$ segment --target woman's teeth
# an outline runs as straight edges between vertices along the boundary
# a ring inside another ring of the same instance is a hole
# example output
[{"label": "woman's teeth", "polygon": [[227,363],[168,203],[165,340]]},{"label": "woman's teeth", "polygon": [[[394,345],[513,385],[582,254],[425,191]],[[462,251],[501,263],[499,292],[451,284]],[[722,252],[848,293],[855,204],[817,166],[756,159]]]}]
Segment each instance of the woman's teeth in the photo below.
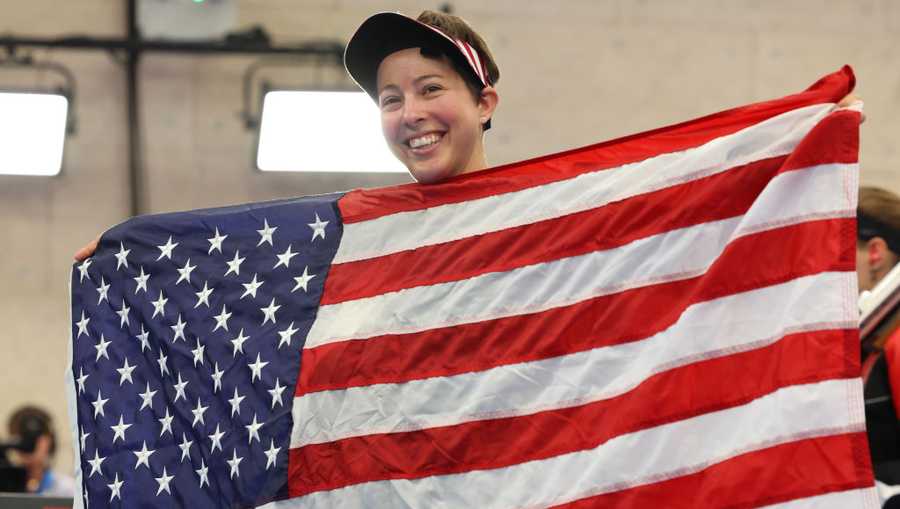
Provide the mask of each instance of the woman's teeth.
[{"label": "woman's teeth", "polygon": [[411,148],[419,148],[436,143],[441,140],[441,136],[434,134],[429,134],[427,135],[410,139],[408,143]]}]

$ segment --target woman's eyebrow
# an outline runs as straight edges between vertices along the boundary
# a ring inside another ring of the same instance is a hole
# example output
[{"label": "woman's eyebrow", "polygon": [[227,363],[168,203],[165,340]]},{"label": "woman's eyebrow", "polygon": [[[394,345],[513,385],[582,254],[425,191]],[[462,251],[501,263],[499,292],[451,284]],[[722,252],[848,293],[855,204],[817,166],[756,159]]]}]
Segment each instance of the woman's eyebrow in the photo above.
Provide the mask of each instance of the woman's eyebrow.
[{"label": "woman's eyebrow", "polygon": [[[425,80],[433,78],[444,78],[444,76],[440,74],[428,74],[415,78],[413,81],[413,83],[417,84]],[[378,92],[379,97],[385,90],[392,88],[395,89],[399,89],[400,87],[392,83],[388,83],[382,87]]]},{"label": "woman's eyebrow", "polygon": [[390,83],[385,85],[378,90],[378,94],[379,96],[384,92],[389,89],[393,89],[397,90],[400,88],[396,85]]},{"label": "woman's eyebrow", "polygon": [[443,78],[443,76],[439,74],[427,74],[429,75],[424,75],[414,79],[414,82],[417,83],[428,79],[435,78]]}]

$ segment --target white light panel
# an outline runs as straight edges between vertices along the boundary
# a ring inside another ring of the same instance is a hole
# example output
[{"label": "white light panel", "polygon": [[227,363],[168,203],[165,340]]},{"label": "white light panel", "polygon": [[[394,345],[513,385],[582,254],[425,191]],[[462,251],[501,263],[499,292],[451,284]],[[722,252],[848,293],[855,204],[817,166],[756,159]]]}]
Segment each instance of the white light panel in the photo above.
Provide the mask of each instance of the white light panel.
[{"label": "white light panel", "polygon": [[260,129],[257,165],[260,170],[276,172],[406,172],[405,168],[390,152],[382,136],[378,109],[365,92],[274,91],[265,95]]},{"label": "white light panel", "polygon": [[32,93],[8,93],[0,92],[0,174],[50,176],[58,174],[61,167],[66,129],[66,121],[68,109],[68,100],[63,96],[54,94]]}]

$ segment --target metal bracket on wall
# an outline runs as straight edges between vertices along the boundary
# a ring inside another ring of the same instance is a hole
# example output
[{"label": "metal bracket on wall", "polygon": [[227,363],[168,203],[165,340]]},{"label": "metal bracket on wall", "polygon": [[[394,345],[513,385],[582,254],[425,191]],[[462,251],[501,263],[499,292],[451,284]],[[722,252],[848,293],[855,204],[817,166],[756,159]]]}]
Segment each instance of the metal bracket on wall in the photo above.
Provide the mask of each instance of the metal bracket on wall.
[{"label": "metal bracket on wall", "polygon": [[[48,71],[61,77],[66,84],[54,88],[45,87],[23,88],[16,87],[12,90],[17,92],[52,93],[63,96],[70,102],[66,119],[66,134],[74,134],[77,127],[75,102],[76,98],[76,83],[73,73],[66,67],[60,63],[49,61],[37,61],[30,55],[20,55],[15,46],[6,46],[6,54],[0,57],[0,68],[23,70]],[[1,91],[11,91],[6,87],[2,87]]]}]

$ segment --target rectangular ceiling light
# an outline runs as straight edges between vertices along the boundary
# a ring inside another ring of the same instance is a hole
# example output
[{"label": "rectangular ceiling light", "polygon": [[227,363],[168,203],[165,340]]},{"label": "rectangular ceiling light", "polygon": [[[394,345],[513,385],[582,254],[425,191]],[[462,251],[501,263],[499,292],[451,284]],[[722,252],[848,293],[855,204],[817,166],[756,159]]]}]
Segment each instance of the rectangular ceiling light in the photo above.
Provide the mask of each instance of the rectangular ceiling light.
[{"label": "rectangular ceiling light", "polygon": [[381,133],[379,112],[376,106],[364,92],[306,91],[271,91],[264,96],[257,155],[257,166],[261,171],[282,172],[406,172],[405,167],[391,154]]},{"label": "rectangular ceiling light", "polygon": [[22,93],[0,92],[0,175],[21,175],[50,176],[59,174],[61,167],[68,109],[68,101],[65,96],[46,93]]}]

